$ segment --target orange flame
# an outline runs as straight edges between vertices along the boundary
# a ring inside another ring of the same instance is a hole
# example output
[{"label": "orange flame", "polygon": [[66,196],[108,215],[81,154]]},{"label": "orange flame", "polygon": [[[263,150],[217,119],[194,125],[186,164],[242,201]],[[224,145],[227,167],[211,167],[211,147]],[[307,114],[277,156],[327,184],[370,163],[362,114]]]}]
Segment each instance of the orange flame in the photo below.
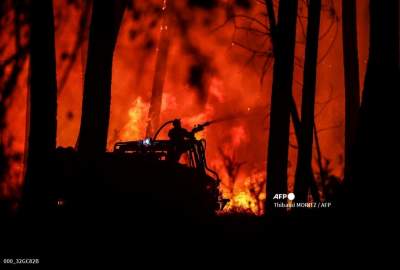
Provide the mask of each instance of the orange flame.
[{"label": "orange flame", "polygon": [[129,120],[123,128],[121,133],[120,140],[136,140],[144,138],[147,122],[147,117],[149,106],[149,104],[143,102],[141,97],[138,97],[133,103],[132,107],[128,110]]}]

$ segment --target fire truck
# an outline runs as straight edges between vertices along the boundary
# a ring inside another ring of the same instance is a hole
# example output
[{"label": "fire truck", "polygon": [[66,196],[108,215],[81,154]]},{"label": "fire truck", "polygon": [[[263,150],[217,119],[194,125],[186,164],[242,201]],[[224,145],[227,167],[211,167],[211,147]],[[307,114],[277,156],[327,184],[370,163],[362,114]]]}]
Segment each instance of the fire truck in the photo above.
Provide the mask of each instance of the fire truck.
[{"label": "fire truck", "polygon": [[[49,168],[49,179],[57,179],[57,181],[48,181],[51,188],[49,199],[56,208],[68,213],[82,213],[82,217],[89,213],[97,212],[101,216],[135,217],[139,220],[164,217],[170,219],[173,215],[177,220],[181,217],[200,218],[215,215],[217,211],[223,209],[228,200],[224,199],[219,189],[220,180],[217,173],[208,167],[205,154],[207,142],[203,139],[190,138],[183,141],[185,153],[182,154],[182,161],[171,160],[167,157],[174,145],[171,140],[158,140],[157,136],[161,129],[168,125],[169,121],[161,127],[154,137],[141,140],[117,142],[112,151],[90,157],[82,156],[72,148],[57,148],[55,161]],[[203,129],[206,124],[195,126],[195,131]]]},{"label": "fire truck", "polygon": [[[199,188],[205,190],[203,198],[209,206],[214,210],[222,210],[229,200],[224,199],[219,189],[220,180],[218,175],[215,171],[208,167],[206,159],[206,140],[193,138],[184,140],[181,147],[186,150],[180,162],[176,164],[168,159],[169,152],[173,150],[174,144],[171,140],[158,140],[157,138],[161,130],[174,121],[174,119],[165,123],[160,127],[152,138],[146,138],[142,140],[118,142],[114,145],[113,155],[130,157],[133,160],[148,163],[152,162],[154,168],[163,164],[168,167],[173,167],[191,172],[193,176],[199,183]],[[212,123],[207,122],[196,126],[192,130],[193,133],[199,132]]]}]

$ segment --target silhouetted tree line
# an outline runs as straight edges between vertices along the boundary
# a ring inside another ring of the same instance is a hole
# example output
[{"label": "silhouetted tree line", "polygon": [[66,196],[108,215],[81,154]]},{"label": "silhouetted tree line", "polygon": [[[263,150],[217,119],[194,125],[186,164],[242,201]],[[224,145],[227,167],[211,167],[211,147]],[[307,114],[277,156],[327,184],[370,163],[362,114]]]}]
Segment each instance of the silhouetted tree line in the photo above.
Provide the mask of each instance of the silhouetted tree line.
[{"label": "silhouetted tree line", "polygon": [[[343,50],[345,78],[345,176],[342,192],[338,191],[337,206],[346,209],[355,210],[357,204],[363,201],[365,195],[373,193],[374,188],[386,186],[379,181],[386,182],[385,175],[385,155],[383,151],[390,147],[385,147],[382,138],[384,133],[383,127],[391,117],[387,109],[379,110],[384,107],[386,94],[392,89],[398,89],[399,61],[399,26],[398,21],[399,5],[398,1],[383,1],[370,0],[370,28],[369,55],[361,106],[359,108],[359,78],[356,21],[356,2],[345,0],[343,4],[342,14],[343,20]],[[278,23],[275,30],[272,26],[271,34],[276,36],[278,47],[280,38],[284,40],[284,45],[280,45],[280,50],[274,50],[275,59],[273,85],[271,104],[270,135],[268,147],[267,182],[268,198],[266,202],[266,208],[275,212],[285,212],[274,210],[272,198],[276,193],[287,193],[287,170],[289,119],[289,107],[292,84],[291,75],[293,71],[293,62],[295,31],[296,4],[297,0],[291,1],[279,1]],[[297,138],[299,147],[295,184],[296,202],[307,202],[311,186],[311,164],[313,137],[315,82],[317,70],[318,35],[321,0],[309,0],[308,5],[308,20],[303,85],[300,133]],[[270,15],[273,11],[272,1],[266,0],[271,26],[274,18]],[[286,59],[285,65],[281,64],[282,59]],[[281,76],[283,71],[287,76]]]},{"label": "silhouetted tree line", "polygon": [[[360,107],[360,86],[356,21],[357,7],[356,0],[342,0],[342,38],[344,70],[345,116],[344,178],[341,185],[338,178],[330,175],[329,161],[324,161],[320,149],[317,130],[314,119],[315,94],[318,62],[325,57],[326,53],[318,60],[318,53],[320,14],[323,10],[324,2],[319,0],[285,1],[264,0],[254,2],[265,6],[264,22],[258,18],[231,12],[225,23],[234,21],[235,31],[245,31],[247,37],[251,36],[255,38],[263,34],[270,37],[272,54],[269,50],[261,51],[238,41],[233,37],[233,42],[251,53],[251,59],[257,55],[263,54],[266,58],[261,74],[264,75],[270,62],[270,57],[274,56],[273,73],[267,163],[267,198],[265,207],[270,214],[284,215],[287,210],[274,208],[273,202],[280,202],[272,199],[275,194],[287,194],[288,190],[287,178],[289,133],[290,120],[292,121],[298,145],[297,162],[294,191],[296,195],[296,202],[307,202],[310,194],[313,201],[320,201],[320,187],[325,200],[332,200],[337,207],[350,209],[362,196],[371,192],[360,192],[368,187],[372,190],[387,169],[384,165],[382,149],[391,148],[378,146],[383,141],[377,137],[383,133],[381,127],[390,114],[384,110],[378,111],[378,105],[384,105],[382,91],[398,88],[398,44],[398,1],[388,1],[383,4],[370,0],[370,51],[362,101]],[[297,111],[296,104],[292,96],[293,80],[292,75],[296,61],[294,54],[296,38],[296,22],[298,3],[305,4],[308,10],[305,49],[304,69],[302,89],[301,116]],[[312,151],[315,143],[319,173],[319,183],[316,182],[312,168]],[[336,13],[334,7],[329,4],[325,8],[331,15]],[[249,24],[241,24],[235,21],[236,18],[244,19]],[[275,8],[279,13],[275,18]]]}]

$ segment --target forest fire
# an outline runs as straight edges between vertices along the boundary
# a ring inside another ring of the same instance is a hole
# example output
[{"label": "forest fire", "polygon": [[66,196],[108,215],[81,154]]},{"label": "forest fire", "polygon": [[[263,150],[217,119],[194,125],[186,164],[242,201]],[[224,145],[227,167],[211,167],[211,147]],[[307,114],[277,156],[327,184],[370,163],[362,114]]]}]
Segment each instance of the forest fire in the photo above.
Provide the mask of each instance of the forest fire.
[{"label": "forest fire", "polygon": [[[395,121],[390,97],[399,89],[399,0],[55,0],[1,0],[0,5],[0,200],[1,240],[6,252],[0,255],[2,264],[77,263],[79,258],[90,262],[145,265],[176,260],[175,265],[190,257],[195,264],[212,258],[211,266],[221,257],[220,262],[260,262],[266,268],[276,254],[299,255],[311,265],[322,251],[332,259],[338,248],[355,260],[354,251],[372,250],[364,244],[373,239],[386,239],[390,206],[377,200],[379,194],[386,194],[394,177],[387,151],[394,146],[388,131]],[[360,250],[351,240],[364,246]]]},{"label": "forest fire", "polygon": [[[208,120],[224,119],[198,135],[207,140],[207,159],[211,168],[217,171],[222,180],[221,188],[225,196],[231,200],[225,210],[243,209],[257,215],[264,214],[266,166],[272,74],[271,42],[262,33],[266,18],[263,14],[265,6],[257,1],[206,1],[209,5],[194,1],[163,1],[155,0],[130,3],[123,17],[114,51],[112,79],[111,108],[107,147],[110,152],[117,141],[145,139],[147,125],[151,120],[149,114],[158,58],[157,54],[160,50],[163,27],[165,10],[171,13],[168,21],[169,43],[165,77],[163,81],[159,123],[176,118],[181,118],[184,126],[188,128]],[[315,120],[323,163],[329,165],[329,174],[341,179],[343,175],[343,107],[344,93],[341,27],[341,1],[323,0],[322,4]],[[58,88],[57,146],[67,147],[76,145],[80,126],[84,71],[87,57],[90,15],[86,1],[54,1],[56,55]],[[27,84],[29,64],[27,59],[19,73],[15,88],[5,104],[5,118],[1,133],[2,146],[9,166],[1,182],[1,197],[18,197],[23,181],[23,166],[25,143]],[[301,101],[301,82],[303,73],[307,6],[305,1],[299,1],[297,37],[293,95],[299,109]],[[4,7],[10,9],[2,19],[0,62],[3,68],[5,61],[17,52],[12,41],[16,41],[12,1],[5,1]],[[357,1],[360,78],[364,78],[367,55],[368,23],[367,1]],[[295,131],[291,126],[288,174],[289,191],[293,189],[297,154]],[[11,72],[10,66],[6,66],[1,77],[2,85]],[[318,175],[316,156],[314,152],[314,173]],[[61,92],[60,79],[67,78]],[[166,138],[166,130],[160,136]],[[236,13],[236,21],[231,21]],[[255,30],[248,31],[253,25]],[[22,28],[21,36],[25,35]]]}]

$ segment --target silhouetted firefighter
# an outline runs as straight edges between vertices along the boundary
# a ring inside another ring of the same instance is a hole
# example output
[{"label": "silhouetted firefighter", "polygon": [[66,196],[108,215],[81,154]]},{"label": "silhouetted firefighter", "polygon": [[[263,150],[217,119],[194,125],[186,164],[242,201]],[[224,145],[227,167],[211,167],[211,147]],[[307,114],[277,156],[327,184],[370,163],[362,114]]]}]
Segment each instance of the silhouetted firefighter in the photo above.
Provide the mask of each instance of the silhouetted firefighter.
[{"label": "silhouetted firefighter", "polygon": [[175,162],[178,162],[182,154],[188,150],[187,145],[185,142],[186,139],[193,140],[195,139],[195,134],[203,130],[205,126],[206,126],[210,123],[208,122],[198,125],[189,132],[189,131],[182,127],[180,119],[176,119],[172,121],[173,127],[168,133],[168,137],[170,138],[171,144],[171,148],[168,154],[168,159]]}]

